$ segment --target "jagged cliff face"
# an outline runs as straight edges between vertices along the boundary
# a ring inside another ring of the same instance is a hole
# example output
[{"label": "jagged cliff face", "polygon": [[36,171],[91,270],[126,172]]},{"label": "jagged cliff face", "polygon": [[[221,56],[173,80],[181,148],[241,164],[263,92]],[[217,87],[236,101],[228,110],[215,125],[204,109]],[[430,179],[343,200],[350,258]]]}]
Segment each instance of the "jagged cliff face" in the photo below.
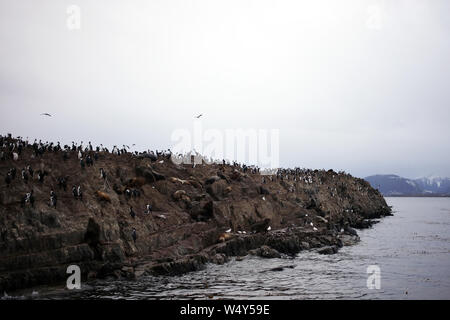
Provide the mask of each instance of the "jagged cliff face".
[{"label": "jagged cliff face", "polygon": [[[174,274],[201,269],[206,262],[224,263],[231,255],[243,255],[262,246],[286,254],[294,254],[307,248],[327,246],[333,253],[353,235],[353,230],[346,227],[366,227],[371,224],[367,220],[390,214],[390,210],[382,196],[365,181],[331,171],[308,171],[297,177],[265,179],[263,184],[262,175],[242,172],[241,168],[228,165],[176,165],[166,158],[161,157],[155,161],[130,154],[115,155],[105,152],[98,153],[98,160],[82,169],[75,150],[68,152],[68,159],[64,160],[62,151],[47,151],[36,157],[30,145],[24,148],[16,161],[6,147],[2,148],[5,158],[0,161],[1,186],[0,191],[0,291],[62,281],[67,278],[66,269],[71,264],[79,265],[85,278],[113,275],[134,277],[148,272],[154,274]],[[21,176],[21,170],[29,165],[34,169],[34,175],[25,183]],[[7,185],[4,179],[11,168],[17,168],[16,177]],[[75,198],[72,192],[72,185],[81,186],[83,200]],[[34,205],[20,201],[32,189],[34,197]],[[59,177],[67,177],[67,191],[58,187]],[[49,206],[51,189],[57,196],[56,208]],[[44,182],[38,182],[37,173],[39,169],[45,172]],[[106,180],[100,176],[100,167],[106,171]],[[141,194],[128,196],[126,188]],[[145,214],[147,204],[151,204],[152,212]],[[137,216],[130,216],[130,205]],[[133,227],[136,231],[136,242],[133,238]],[[265,232],[269,225],[272,231]],[[231,228],[230,234],[223,232]]]}]

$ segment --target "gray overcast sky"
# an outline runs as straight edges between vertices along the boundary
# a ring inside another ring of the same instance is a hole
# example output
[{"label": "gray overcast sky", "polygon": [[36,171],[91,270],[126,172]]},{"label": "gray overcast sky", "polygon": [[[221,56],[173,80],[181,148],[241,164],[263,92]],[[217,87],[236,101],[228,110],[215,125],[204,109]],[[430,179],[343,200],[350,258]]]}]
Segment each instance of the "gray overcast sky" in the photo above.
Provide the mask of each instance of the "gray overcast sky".
[{"label": "gray overcast sky", "polygon": [[[203,0],[51,1],[0,0],[0,132],[64,142],[84,140],[107,144],[136,144],[141,148],[169,148],[172,131],[179,128],[191,129],[193,115],[204,113],[203,127],[222,129],[233,128],[280,129],[280,161],[283,166],[343,169],[359,177],[377,173],[394,173],[412,178],[432,174],[450,176],[450,1],[404,0],[380,1],[352,0],[310,0],[304,1],[268,0]],[[81,8],[81,30],[68,30],[66,9],[73,3]],[[54,114],[52,118],[38,116],[42,111]]]}]

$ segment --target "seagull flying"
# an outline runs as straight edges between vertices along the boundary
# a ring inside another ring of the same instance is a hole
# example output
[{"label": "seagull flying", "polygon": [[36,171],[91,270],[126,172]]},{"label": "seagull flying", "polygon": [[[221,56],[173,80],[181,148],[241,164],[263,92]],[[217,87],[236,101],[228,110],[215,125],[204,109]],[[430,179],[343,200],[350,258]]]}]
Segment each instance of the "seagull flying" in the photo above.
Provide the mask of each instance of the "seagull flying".
[{"label": "seagull flying", "polygon": [[47,116],[51,117],[52,115],[48,113],[43,113],[40,115]]},{"label": "seagull flying", "polygon": [[202,114],[199,115],[195,117],[198,119],[203,116],[202,115]]}]

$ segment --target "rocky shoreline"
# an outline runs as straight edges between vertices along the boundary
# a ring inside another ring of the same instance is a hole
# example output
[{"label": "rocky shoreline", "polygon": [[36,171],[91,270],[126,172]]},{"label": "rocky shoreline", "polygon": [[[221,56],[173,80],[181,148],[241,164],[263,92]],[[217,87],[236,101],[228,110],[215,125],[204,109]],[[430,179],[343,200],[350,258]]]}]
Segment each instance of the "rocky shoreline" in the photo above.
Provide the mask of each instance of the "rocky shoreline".
[{"label": "rocky shoreline", "polygon": [[[301,169],[285,171],[270,178],[236,164],[202,164],[194,167],[188,164],[177,165],[164,155],[151,157],[146,154],[134,154],[124,151],[117,154],[104,150],[56,148],[53,144],[36,144],[45,151],[36,153],[36,145],[16,139],[2,137],[1,148],[0,174],[3,181],[0,190],[0,292],[65,281],[67,266],[75,264],[81,267],[83,281],[98,278],[137,278],[143,275],[177,275],[205,268],[207,263],[223,264],[232,257],[242,257],[248,254],[269,258],[294,255],[303,250],[315,250],[323,254],[334,254],[344,245],[351,245],[359,240],[355,229],[368,228],[379,218],[392,214],[381,194],[365,181],[341,172]],[[7,184],[7,174],[14,167],[18,173],[29,166],[45,174],[44,182],[31,175],[26,182],[20,174]],[[82,199],[74,197],[71,190],[58,187],[61,177],[65,178],[69,186],[80,186],[83,191]],[[80,166],[79,152],[95,160],[88,166]],[[57,194],[58,200],[56,208],[48,205],[51,191]],[[21,199],[33,189],[34,201],[33,206]],[[22,143],[20,155],[14,157],[14,149]],[[100,175],[100,168],[106,172],[107,179]],[[152,208],[151,212],[144,212],[147,204]]]},{"label": "rocky shoreline", "polygon": [[229,240],[224,243],[213,246],[197,254],[174,261],[170,261],[154,264],[153,263],[134,266],[123,269],[123,273],[114,275],[117,277],[123,276],[133,278],[144,274],[157,276],[158,275],[179,275],[187,272],[196,271],[204,269],[207,263],[223,264],[229,261],[230,257],[237,257],[238,260],[250,254],[264,258],[273,258],[292,257],[304,250],[315,250],[321,254],[332,254],[337,253],[339,249],[346,245],[351,245],[356,244],[360,238],[356,235],[345,233],[337,234],[333,232],[318,233],[304,230],[304,228],[289,228],[289,230],[285,229],[281,229],[267,234],[235,235]]}]

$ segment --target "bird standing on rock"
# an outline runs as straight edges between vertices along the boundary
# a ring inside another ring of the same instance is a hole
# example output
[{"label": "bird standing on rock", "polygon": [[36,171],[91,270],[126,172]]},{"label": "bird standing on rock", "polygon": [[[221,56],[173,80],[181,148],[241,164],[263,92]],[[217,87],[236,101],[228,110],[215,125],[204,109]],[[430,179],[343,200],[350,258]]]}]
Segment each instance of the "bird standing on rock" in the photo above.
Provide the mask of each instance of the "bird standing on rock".
[{"label": "bird standing on rock", "polygon": [[33,178],[34,171],[33,170],[29,164],[27,167],[28,168],[26,168],[29,173],[31,178]]},{"label": "bird standing on rock", "polygon": [[57,201],[57,197],[54,191],[52,189],[50,192],[50,206],[55,208],[56,210]]},{"label": "bird standing on rock", "polygon": [[22,169],[22,173],[21,171],[23,181],[27,184],[28,182],[28,175],[26,171],[24,170],[26,169]]},{"label": "bird standing on rock", "polygon": [[133,209],[134,208],[130,206],[130,214],[133,219],[135,218],[136,214]]},{"label": "bird standing on rock", "polygon": [[79,185],[77,189],[77,195],[78,199],[82,200],[82,196],[81,185]]},{"label": "bird standing on rock", "polygon": [[106,178],[106,173],[103,168],[100,168],[100,177],[105,180]]},{"label": "bird standing on rock", "polygon": [[146,207],[145,214],[148,214],[152,212],[152,206],[149,204],[147,204]]}]

